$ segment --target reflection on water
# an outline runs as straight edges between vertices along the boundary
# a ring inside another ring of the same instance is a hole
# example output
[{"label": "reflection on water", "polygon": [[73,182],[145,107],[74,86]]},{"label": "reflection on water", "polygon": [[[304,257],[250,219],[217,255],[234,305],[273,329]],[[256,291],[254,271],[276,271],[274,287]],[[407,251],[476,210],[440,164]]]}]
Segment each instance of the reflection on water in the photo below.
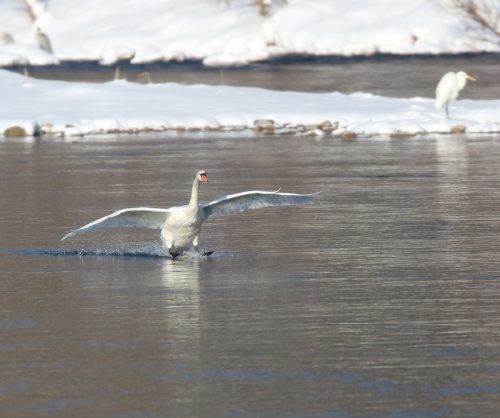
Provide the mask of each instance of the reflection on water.
[{"label": "reflection on water", "polygon": [[175,295],[176,302],[174,310],[167,311],[164,317],[164,335],[170,336],[171,340],[179,344],[185,343],[186,347],[182,350],[187,352],[190,349],[200,350],[200,295],[199,272],[199,259],[185,259],[178,261],[162,260],[161,279],[164,289],[168,289],[168,292]]},{"label": "reflection on water", "polygon": [[[333,138],[314,141],[291,137],[258,138],[259,137],[118,137],[111,140],[89,138],[76,143],[0,141],[0,296],[0,394],[3,415],[10,417],[54,416],[157,417],[494,417],[499,409],[500,315],[499,223],[497,214],[500,200],[499,137],[450,137],[343,141]],[[200,192],[205,201],[223,194],[259,188],[299,192],[322,191],[320,205],[265,209],[207,221],[202,232],[201,247],[216,251],[211,258],[187,257],[174,261],[164,255],[156,232],[135,230],[98,232],[60,243],[63,232],[121,208],[144,205],[166,207],[187,202],[192,176],[200,167],[209,171],[211,180]]]}]

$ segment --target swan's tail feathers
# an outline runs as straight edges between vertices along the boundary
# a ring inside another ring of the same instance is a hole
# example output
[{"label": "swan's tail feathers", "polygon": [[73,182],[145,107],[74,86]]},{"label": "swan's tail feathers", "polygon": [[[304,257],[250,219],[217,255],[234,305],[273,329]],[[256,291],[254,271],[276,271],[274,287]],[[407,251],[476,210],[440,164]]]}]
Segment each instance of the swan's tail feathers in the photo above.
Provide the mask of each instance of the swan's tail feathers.
[{"label": "swan's tail feathers", "polygon": [[202,206],[206,217],[210,217],[242,212],[248,210],[274,206],[304,205],[317,203],[318,199],[317,193],[313,194],[303,194],[285,193],[262,191],[250,191],[221,197],[214,201],[208,203]]},{"label": "swan's tail feathers", "polygon": [[161,229],[165,222],[170,212],[170,209],[160,209],[154,208],[140,207],[138,208],[128,208],[117,211],[109,215],[96,220],[77,229],[71,231],[64,235],[61,241],[71,237],[98,229],[109,228],[121,228],[138,227],[156,229]]}]

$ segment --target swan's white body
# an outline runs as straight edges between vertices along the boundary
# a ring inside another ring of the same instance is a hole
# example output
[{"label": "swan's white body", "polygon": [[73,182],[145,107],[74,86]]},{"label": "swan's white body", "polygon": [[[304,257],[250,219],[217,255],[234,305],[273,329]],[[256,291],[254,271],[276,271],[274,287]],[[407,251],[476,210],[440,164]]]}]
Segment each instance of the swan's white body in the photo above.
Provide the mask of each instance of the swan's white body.
[{"label": "swan's white body", "polygon": [[120,210],[67,233],[61,240],[84,233],[103,228],[114,228],[139,227],[157,229],[161,230],[161,238],[166,248],[174,258],[192,247],[198,252],[199,236],[203,222],[209,218],[263,207],[306,204],[310,204],[316,202],[316,196],[312,195],[259,191],[249,191],[221,197],[211,202],[203,204],[198,204],[198,196],[199,184],[206,181],[206,173],[201,171],[196,174],[192,189],[191,199],[188,205],[165,209],[144,207],[128,208]]},{"label": "swan's white body", "polygon": [[449,117],[448,106],[449,102],[456,100],[460,92],[465,86],[468,79],[476,82],[476,79],[463,71],[456,72],[449,72],[444,75],[439,82],[436,88],[436,93],[435,106],[436,110],[440,110],[445,107],[447,117]]}]

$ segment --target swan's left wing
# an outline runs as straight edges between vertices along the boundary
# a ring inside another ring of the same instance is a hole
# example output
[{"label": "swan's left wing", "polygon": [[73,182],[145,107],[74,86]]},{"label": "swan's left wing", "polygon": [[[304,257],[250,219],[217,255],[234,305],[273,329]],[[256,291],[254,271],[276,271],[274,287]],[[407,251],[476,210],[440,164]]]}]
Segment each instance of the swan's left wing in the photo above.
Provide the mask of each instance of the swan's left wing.
[{"label": "swan's left wing", "polygon": [[275,206],[298,205],[311,204],[317,202],[317,195],[313,194],[301,194],[285,193],[262,191],[249,191],[230,195],[223,196],[211,202],[202,205],[203,210],[206,218],[241,212],[247,210]]},{"label": "swan's left wing", "polygon": [[171,211],[170,209],[165,209],[142,207],[136,208],[128,208],[117,211],[111,214],[96,220],[77,229],[71,231],[64,235],[62,240],[98,229],[107,228],[119,228],[138,227],[156,229],[160,229],[163,225]]}]

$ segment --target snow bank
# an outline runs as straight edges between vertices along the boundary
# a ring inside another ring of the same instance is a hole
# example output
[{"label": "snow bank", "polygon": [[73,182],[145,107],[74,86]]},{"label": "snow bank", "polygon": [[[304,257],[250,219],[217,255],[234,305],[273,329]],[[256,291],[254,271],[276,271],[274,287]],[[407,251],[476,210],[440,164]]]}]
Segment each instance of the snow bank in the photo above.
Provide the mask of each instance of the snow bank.
[{"label": "snow bank", "polygon": [[406,135],[421,133],[448,133],[454,125],[464,125],[468,132],[500,132],[500,100],[484,101],[463,100],[453,103],[450,108],[453,119],[447,120],[444,113],[435,111],[432,99],[422,98],[400,99],[361,94],[279,92],[256,88],[200,85],[188,86],[171,83],[147,85],[118,81],[103,84],[62,82],[30,79],[14,73],[0,70],[0,134],[14,136],[11,127],[22,127],[27,135],[40,133],[69,136],[107,133],[197,129],[204,130],[259,129],[268,134],[289,133],[303,134],[336,135],[351,131],[362,135],[381,134]]},{"label": "snow bank", "polygon": [[[456,15],[439,6],[444,0],[415,0],[409,1],[387,0],[352,0],[348,1],[336,0],[296,0],[290,2],[290,6],[283,9],[273,17],[273,29],[276,39],[276,43],[288,53],[316,54],[325,55],[335,54],[342,55],[369,55],[377,53],[418,54],[461,53],[473,51],[500,51],[500,45],[479,39],[476,33],[467,32],[465,23]],[[500,14],[500,1],[497,6]]]},{"label": "snow bank", "polygon": [[[40,49],[34,39],[36,30],[34,21],[30,16],[23,2],[19,0],[0,0],[0,36],[0,55],[0,66],[33,64],[34,65],[41,65],[58,64],[58,58]],[[44,14],[43,10],[38,8],[40,15]]]},{"label": "snow bank", "polygon": [[[150,0],[146,2],[135,0],[29,0],[31,17],[21,0],[1,0],[0,5],[0,31],[9,33],[14,39],[14,44],[4,45],[0,41],[0,65],[22,63],[49,64],[62,60],[93,60],[108,64],[123,60],[139,63],[191,59],[201,60],[207,65],[228,65],[243,64],[285,54],[342,55],[367,55],[377,53],[407,54],[500,51],[499,43],[487,42],[459,17],[448,12],[438,5],[445,0],[413,0],[407,3],[396,0],[302,0],[274,1],[269,15],[260,16],[255,0]],[[39,26],[50,36],[55,56],[39,52],[33,37],[35,24]]]}]

